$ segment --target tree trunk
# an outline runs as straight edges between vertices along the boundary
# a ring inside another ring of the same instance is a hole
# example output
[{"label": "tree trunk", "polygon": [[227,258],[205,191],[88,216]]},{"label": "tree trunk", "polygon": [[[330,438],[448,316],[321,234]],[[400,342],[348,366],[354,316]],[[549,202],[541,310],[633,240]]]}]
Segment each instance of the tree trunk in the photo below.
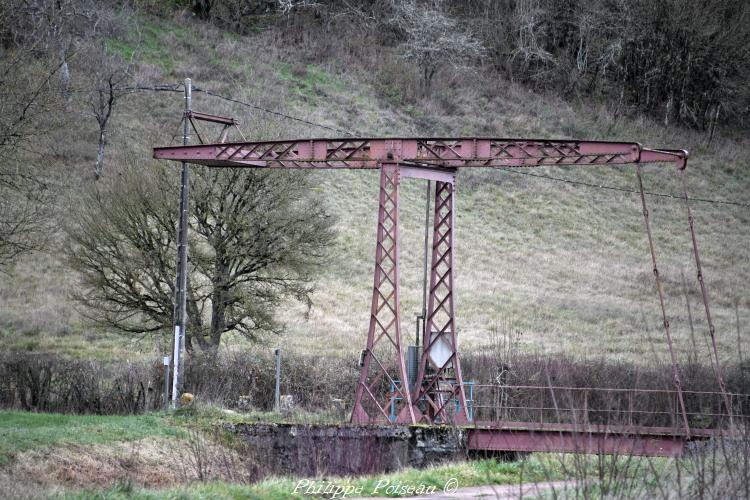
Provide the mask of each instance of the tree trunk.
[{"label": "tree trunk", "polygon": [[62,90],[62,95],[66,102],[69,98],[70,73],[67,58],[67,53],[68,43],[61,41],[59,50],[60,64],[60,78]]},{"label": "tree trunk", "polygon": [[103,168],[104,155],[106,143],[106,128],[100,128],[98,144],[98,151],[95,166],[95,179],[99,180],[101,176]]},{"label": "tree trunk", "polygon": [[214,269],[214,275],[213,279],[214,285],[212,296],[211,341],[212,346],[218,348],[223,333],[226,327],[226,315],[228,292],[227,284],[228,276],[228,266],[224,262],[220,250],[217,250],[217,257]]},{"label": "tree trunk", "polygon": [[710,119],[709,128],[709,134],[708,138],[707,145],[710,145],[713,139],[716,127],[719,117],[721,103],[717,103],[715,109],[712,119]]},{"label": "tree trunk", "polygon": [[190,285],[189,273],[188,275],[186,306],[186,311],[187,317],[185,322],[186,326],[185,342],[186,351],[190,353],[194,352],[194,346],[193,341],[194,339],[202,351],[208,346],[204,337],[204,330],[201,315],[192,289]]}]

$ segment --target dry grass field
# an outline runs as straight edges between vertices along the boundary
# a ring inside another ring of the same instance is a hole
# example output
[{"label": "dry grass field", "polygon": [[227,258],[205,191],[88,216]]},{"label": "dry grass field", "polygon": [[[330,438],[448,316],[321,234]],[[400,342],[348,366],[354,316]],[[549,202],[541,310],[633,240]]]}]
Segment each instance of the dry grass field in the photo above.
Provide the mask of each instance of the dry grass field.
[{"label": "dry grass field", "polygon": [[[638,195],[582,186],[501,170],[461,170],[457,186],[457,321],[463,348],[483,348],[492,331],[512,326],[521,333],[522,351],[647,362],[667,356]],[[197,86],[317,122],[373,136],[390,135],[532,137],[630,140],[653,146],[690,149],[688,176],[691,196],[750,203],[749,141],[725,130],[708,146],[705,135],[639,118],[614,115],[609,107],[593,103],[571,103],[555,96],[534,93],[513,83],[472,74],[446,74],[431,97],[411,104],[384,94],[382,86],[402,76],[387,70],[395,54],[384,53],[377,74],[368,74],[366,60],[358,66],[345,57],[316,60],[313,56],[289,50],[269,32],[241,38],[206,25],[180,20],[169,22],[138,16],[131,30],[111,42],[112,46],[139,61],[139,79],[145,84],[180,81],[190,75]],[[317,282],[311,311],[293,303],[279,312],[287,327],[282,338],[266,338],[267,345],[324,355],[356,356],[364,345],[371,292],[375,236],[377,177],[375,172],[323,171],[288,175],[311,175],[337,222],[337,238],[329,253],[328,265]],[[165,339],[129,338],[93,327],[76,312],[69,293],[78,285],[53,248],[49,253],[23,258],[0,282],[0,331],[9,345],[20,349],[119,358],[163,353]],[[721,355],[727,360],[750,350],[750,246],[750,207],[698,202],[693,206]],[[684,359],[694,350],[708,361],[705,318],[696,281],[684,204],[676,198],[649,197],[659,262],[678,353]],[[142,168],[144,182],[148,182],[151,146],[169,144],[177,130],[182,102],[180,94],[139,92],[128,96],[114,116],[105,176],[116,176],[119,166],[129,161]],[[402,241],[402,332],[411,340],[414,330],[414,316],[421,308],[421,266],[425,184],[410,180],[403,185]],[[330,132],[233,104],[196,92],[194,109],[239,117],[246,136],[253,138],[332,136]],[[77,163],[57,165],[72,188],[60,207],[61,224],[93,162],[95,125],[56,147],[74,152]],[[541,168],[521,172],[630,189],[637,188],[633,167]],[[676,194],[680,191],[670,167],[650,164],[644,168],[647,191]],[[244,341],[228,336],[228,348],[241,348]],[[688,303],[693,317],[694,337],[688,319]]]}]

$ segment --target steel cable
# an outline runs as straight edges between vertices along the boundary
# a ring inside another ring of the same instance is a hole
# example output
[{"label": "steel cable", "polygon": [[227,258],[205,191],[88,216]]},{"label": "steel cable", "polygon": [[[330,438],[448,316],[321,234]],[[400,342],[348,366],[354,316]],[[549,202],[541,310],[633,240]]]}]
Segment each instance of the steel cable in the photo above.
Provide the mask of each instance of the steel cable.
[{"label": "steel cable", "polygon": [[[345,134],[351,137],[363,136],[363,134],[318,123],[279,111],[269,109],[259,105],[214,92],[208,89],[193,86],[193,91],[198,92],[236,104],[260,111],[281,118],[339,133]],[[532,173],[519,170],[499,167],[499,170],[516,174],[529,176],[547,180],[598,189],[615,191],[633,194],[639,194],[640,191],[621,187],[613,186]],[[162,84],[150,86],[143,85],[117,88],[117,90],[127,93],[146,91],[153,91],[182,92],[182,83],[176,84]],[[723,200],[704,198],[690,197],[687,201],[735,206],[750,208],[750,203],[727,200]],[[665,193],[644,191],[645,195],[657,197],[685,200],[684,196]],[[75,92],[94,92],[97,90],[79,90]]]}]

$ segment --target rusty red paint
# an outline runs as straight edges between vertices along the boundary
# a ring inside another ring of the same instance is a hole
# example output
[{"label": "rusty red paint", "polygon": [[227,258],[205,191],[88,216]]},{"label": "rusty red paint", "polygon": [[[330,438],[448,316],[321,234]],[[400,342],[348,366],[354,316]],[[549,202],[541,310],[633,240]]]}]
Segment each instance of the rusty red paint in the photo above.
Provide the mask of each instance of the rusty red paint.
[{"label": "rusty red paint", "polygon": [[[358,424],[389,421],[388,407],[394,405],[397,423],[416,423],[412,408],[405,363],[404,349],[400,323],[400,274],[399,257],[400,243],[399,226],[400,172],[397,164],[383,164],[381,169],[374,281],[367,341],[362,368],[356,390],[351,422]],[[378,359],[386,348],[395,361],[397,374],[392,374],[386,365],[391,361]],[[394,391],[382,391],[378,388],[384,380]],[[381,392],[388,392],[384,397]]]},{"label": "rusty red paint", "polygon": [[422,342],[423,350],[419,365],[419,369],[412,402],[415,414],[420,422],[467,423],[469,419],[458,350],[453,289],[455,205],[455,183],[437,181],[435,191],[431,267],[428,305],[425,328]]},{"label": "rusty red paint", "polygon": [[[612,427],[597,430],[589,427],[550,430],[549,424],[493,424],[491,428],[471,428],[470,446],[479,449],[530,451],[575,451],[679,456],[688,438],[705,435],[706,430],[689,428],[682,390],[679,380],[655,257],[639,164],[659,162],[673,163],[683,178],[688,156],[685,150],[650,149],[631,142],[482,138],[374,138],[308,139],[224,143],[215,144],[154,148],[154,158],[189,162],[214,167],[348,169],[381,169],[374,282],[367,342],[352,415],[353,423],[389,422],[389,405],[395,406],[396,422],[461,423],[468,419],[457,345],[453,293],[455,204],[455,174],[457,168],[498,167],[530,167],[556,165],[587,166],[636,164],[647,231],[673,369],[683,429],[631,426],[617,434]],[[436,181],[430,302],[419,373],[414,393],[410,394],[406,375],[404,349],[400,331],[399,276],[399,239],[400,180],[407,177]],[[694,250],[712,341],[714,334],[689,205],[688,214]],[[444,365],[427,370],[431,351],[438,341],[443,342],[446,358]],[[731,395],[726,394],[714,340],[713,346],[717,377],[726,407],[726,416],[732,417]],[[459,403],[457,413],[449,403],[454,399]],[[380,351],[389,351],[384,359]],[[390,393],[384,385],[393,387]]]},{"label": "rusty red paint", "polygon": [[[443,139],[428,138],[348,139],[315,139],[280,141],[228,143],[154,148],[154,158],[184,161],[217,167],[228,166],[255,168],[380,168],[380,163],[391,160],[404,164],[412,163],[420,165],[443,167],[489,167],[512,166],[623,164],[637,162],[644,150],[636,143],[510,139],[465,138]],[[674,158],[666,154],[656,156],[652,161],[673,161]]]},{"label": "rusty red paint", "polygon": [[654,244],[651,230],[650,219],[650,215],[646,204],[640,164],[636,164],[635,168],[639,189],[642,208],[647,236],[653,268],[653,272],[659,300],[665,334],[671,361],[673,382],[677,392],[685,432],[689,436],[690,430],[684,400],[680,375],[673,346],[669,320],[667,315],[664,294],[660,276],[658,269]]},{"label": "rusty red paint", "polygon": [[685,437],[668,435],[654,435],[650,433],[639,433],[637,429],[630,433],[617,434],[610,431],[541,429],[495,428],[473,428],[467,430],[468,450],[480,450],[536,452],[588,453],[603,454],[676,457],[681,457],[688,441]]}]

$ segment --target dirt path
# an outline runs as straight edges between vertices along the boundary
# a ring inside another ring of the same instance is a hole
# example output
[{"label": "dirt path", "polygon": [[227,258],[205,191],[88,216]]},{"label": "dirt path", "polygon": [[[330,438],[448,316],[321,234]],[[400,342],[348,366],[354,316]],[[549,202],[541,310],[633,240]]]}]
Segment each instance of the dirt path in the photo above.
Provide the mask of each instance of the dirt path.
[{"label": "dirt path", "polygon": [[[493,498],[503,500],[510,500],[519,499],[523,497],[533,497],[551,488],[561,489],[570,484],[565,481],[557,481],[555,482],[527,483],[522,486],[517,484],[505,485],[490,485],[460,488],[453,492],[447,493],[440,491],[428,496],[404,497],[413,500],[449,500],[479,498]],[[385,500],[387,497],[372,497],[368,500]],[[366,500],[364,499],[353,499],[355,500]]]}]

